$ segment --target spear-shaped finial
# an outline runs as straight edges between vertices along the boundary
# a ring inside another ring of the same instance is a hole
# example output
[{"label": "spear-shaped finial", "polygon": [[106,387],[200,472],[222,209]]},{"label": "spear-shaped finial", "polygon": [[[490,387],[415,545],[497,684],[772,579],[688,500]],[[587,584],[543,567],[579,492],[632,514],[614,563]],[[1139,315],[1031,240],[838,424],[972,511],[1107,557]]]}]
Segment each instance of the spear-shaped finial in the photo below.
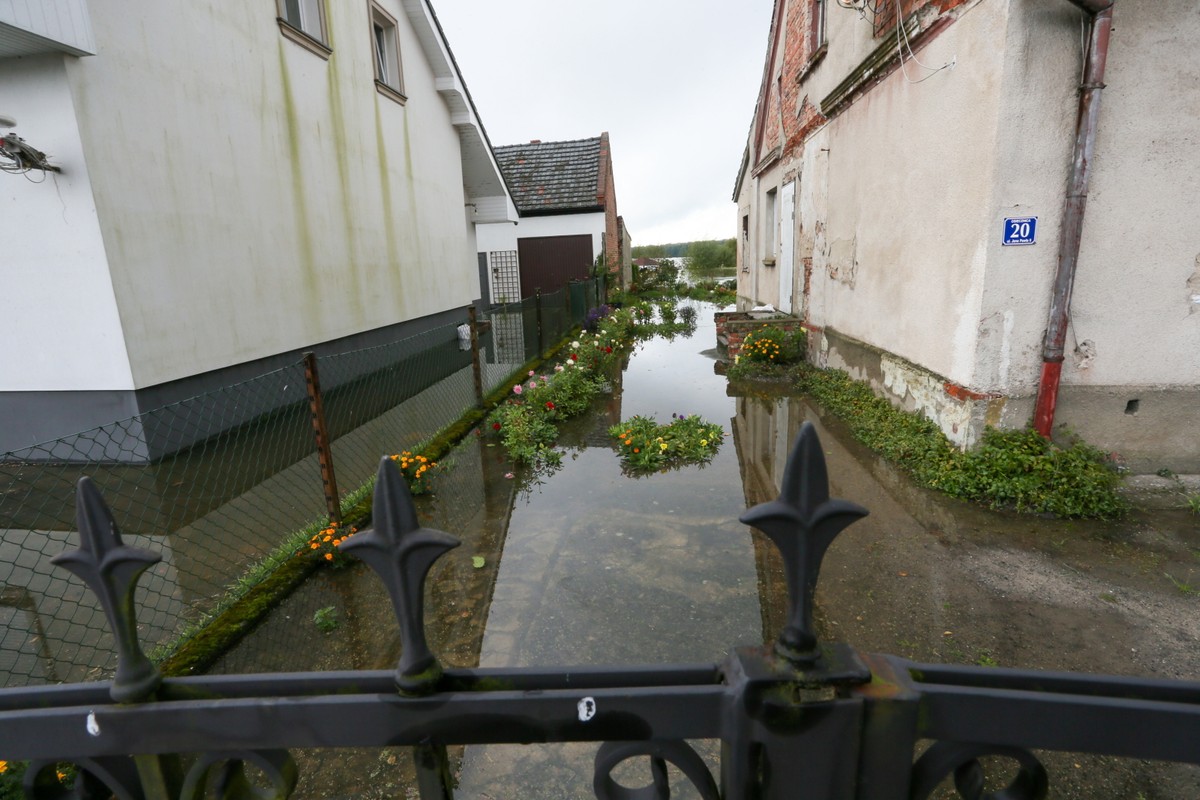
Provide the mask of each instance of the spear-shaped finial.
[{"label": "spear-shaped finial", "polygon": [[141,649],[138,641],[134,596],[137,579],[148,568],[162,559],[160,554],[124,545],[117,525],[99,491],[89,477],[83,477],[78,481],[76,496],[76,523],[80,533],[80,548],[54,556],[52,563],[64,567],[82,579],[99,599],[113,634],[118,654],[118,663],[109,696],[116,702],[131,703],[149,699],[161,682],[161,674]]},{"label": "spear-shaped finial", "polygon": [[425,694],[433,691],[443,670],[426,643],[423,612],[424,582],[430,567],[441,555],[459,545],[459,541],[445,532],[420,526],[406,481],[391,458],[384,456],[380,463],[373,499],[373,525],[338,545],[342,551],[352,553],[367,563],[382,579],[391,598],[401,632],[402,654],[396,673],[396,686],[403,694]]},{"label": "spear-shaped finial", "polygon": [[829,498],[828,480],[824,456],[816,430],[810,422],[805,421],[794,443],[785,468],[780,496],[776,499],[750,508],[739,520],[760,530],[771,539],[782,555],[788,583],[789,603],[788,621],[775,645],[775,651],[797,665],[811,665],[820,655],[813,626],[813,598],[822,560],[828,547],[840,532],[854,522],[868,514],[867,510],[851,502]]}]

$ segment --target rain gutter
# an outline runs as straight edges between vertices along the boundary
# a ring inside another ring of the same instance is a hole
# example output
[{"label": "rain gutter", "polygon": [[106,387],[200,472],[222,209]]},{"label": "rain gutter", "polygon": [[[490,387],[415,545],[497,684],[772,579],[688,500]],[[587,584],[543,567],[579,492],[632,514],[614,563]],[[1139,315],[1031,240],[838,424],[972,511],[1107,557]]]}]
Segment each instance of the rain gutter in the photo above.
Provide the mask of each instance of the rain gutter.
[{"label": "rain gutter", "polygon": [[1053,425],[1061,374],[1071,297],[1081,241],[1083,219],[1086,205],[1099,108],[1110,38],[1114,0],[1068,0],[1093,16],[1083,82],[1081,89],[1070,181],[1065,199],[1060,236],[1058,259],[1048,323],[1043,343],[1042,370],[1034,413],[1034,427],[1042,435],[1049,438]]}]

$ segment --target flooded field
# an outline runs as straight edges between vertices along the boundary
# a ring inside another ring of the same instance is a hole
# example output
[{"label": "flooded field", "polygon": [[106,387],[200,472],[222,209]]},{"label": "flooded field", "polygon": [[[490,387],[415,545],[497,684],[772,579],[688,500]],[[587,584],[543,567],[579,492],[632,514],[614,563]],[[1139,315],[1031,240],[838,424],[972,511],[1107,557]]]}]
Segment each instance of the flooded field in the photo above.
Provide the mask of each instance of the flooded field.
[{"label": "flooded field", "polygon": [[[648,342],[635,352],[610,395],[563,433],[563,467],[542,475],[514,474],[489,436],[471,437],[456,451],[433,496],[419,500],[423,525],[448,531],[464,541],[433,567],[426,607],[431,646],[447,667],[719,662],[731,647],[772,639],[783,619],[785,588],[777,561],[763,539],[735,521],[746,506],[774,497],[790,442],[805,419],[819,426],[834,494],[869,507],[871,516],[848,529],[829,549],[817,594],[822,635],[867,650],[949,663],[1029,667],[1192,679],[1200,678],[1200,595],[1200,525],[1184,512],[1138,513],[1122,523],[1066,522],[987,511],[920,490],[851,440],[839,425],[801,398],[772,396],[768,390],[733,397],[714,370],[711,307],[702,307],[694,336]],[[375,576],[359,566],[319,573],[218,665],[218,672],[390,668],[399,656],[399,640],[386,596]],[[463,747],[454,753],[459,799],[591,797],[593,745]],[[672,413],[696,413],[725,427],[726,439],[711,464],[638,478],[626,476],[605,433],[609,425],[638,413],[668,419]],[[1055,798],[1176,798],[1200,796],[1200,781],[1192,768],[1052,753],[1046,757]],[[301,797],[414,797],[407,752],[392,749],[301,754]],[[313,623],[318,611],[337,623],[327,632]],[[699,749],[711,758],[717,748],[704,742]]]}]

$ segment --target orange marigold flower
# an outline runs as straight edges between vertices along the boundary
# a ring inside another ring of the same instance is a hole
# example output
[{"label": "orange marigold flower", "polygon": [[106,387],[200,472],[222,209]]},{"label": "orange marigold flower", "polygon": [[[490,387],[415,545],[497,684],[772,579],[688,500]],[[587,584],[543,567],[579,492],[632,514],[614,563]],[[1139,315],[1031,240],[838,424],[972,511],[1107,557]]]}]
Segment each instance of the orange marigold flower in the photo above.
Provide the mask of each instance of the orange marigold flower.
[{"label": "orange marigold flower", "polygon": [[333,554],[331,553],[326,553],[325,555],[325,559],[330,561],[333,560]]},{"label": "orange marigold flower", "polygon": [[315,542],[314,541],[311,545],[311,549],[315,550],[319,548],[319,544]]},{"label": "orange marigold flower", "polygon": [[0,759],[0,774],[2,774],[8,770],[8,762]]},{"label": "orange marigold flower", "polygon": [[640,453],[640,448],[636,448],[636,446],[633,451],[635,453]]}]

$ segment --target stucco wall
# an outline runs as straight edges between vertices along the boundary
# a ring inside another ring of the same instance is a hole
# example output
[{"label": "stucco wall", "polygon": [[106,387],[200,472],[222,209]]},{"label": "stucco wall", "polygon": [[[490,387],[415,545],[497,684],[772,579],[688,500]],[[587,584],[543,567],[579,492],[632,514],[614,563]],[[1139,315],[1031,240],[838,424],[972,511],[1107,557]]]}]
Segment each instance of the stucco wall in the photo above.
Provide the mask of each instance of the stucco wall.
[{"label": "stucco wall", "polygon": [[827,157],[825,220],[817,206],[809,229],[824,223],[823,269],[817,270],[815,253],[810,312],[814,324],[832,327],[858,340],[884,349],[966,386],[972,379],[989,226],[993,163],[986,155],[994,149],[996,118],[1001,90],[1001,62],[993,31],[1004,29],[1006,5],[989,1],[975,6],[921,51],[921,61],[935,66],[956,59],[956,66],[918,84],[908,82],[929,74],[912,64],[893,73],[832,120],[806,148],[811,160]]},{"label": "stucco wall", "polygon": [[84,390],[128,390],[134,386],[95,206],[91,182],[68,85],[63,55],[45,55],[0,60],[0,111],[17,119],[17,131],[30,145],[47,153],[51,163],[62,168],[63,173],[43,176],[35,171],[26,176],[0,173],[0,213],[5,231],[0,249],[0,295],[5,309],[4,335],[0,337],[0,392]]},{"label": "stucco wall", "polygon": [[384,2],[397,21],[407,103],[403,107],[375,91],[366,3],[326,3],[331,57],[327,62],[280,35],[274,3],[201,5],[143,4],[134,16],[118,0],[98,0],[90,6],[99,55],[68,64],[68,73],[136,386],[146,386],[467,304],[479,294],[475,255],[467,234],[459,140],[399,0]]},{"label": "stucco wall", "polygon": [[[1196,206],[1200,191],[1200,122],[1200,61],[1195,52],[1200,33],[1200,10],[1194,0],[1133,1],[1115,5],[1112,36],[1098,123],[1094,164],[1073,299],[1063,384],[1094,387],[1116,385],[1195,386],[1200,383],[1200,226]],[[1070,348],[1087,340],[1093,343],[1090,360],[1079,354],[1071,359]]]},{"label": "stucco wall", "polygon": [[517,250],[517,238],[590,234],[593,242],[593,260],[604,251],[605,239],[605,212],[579,214],[523,217],[516,226],[510,223],[477,225],[476,240],[479,252]]}]

